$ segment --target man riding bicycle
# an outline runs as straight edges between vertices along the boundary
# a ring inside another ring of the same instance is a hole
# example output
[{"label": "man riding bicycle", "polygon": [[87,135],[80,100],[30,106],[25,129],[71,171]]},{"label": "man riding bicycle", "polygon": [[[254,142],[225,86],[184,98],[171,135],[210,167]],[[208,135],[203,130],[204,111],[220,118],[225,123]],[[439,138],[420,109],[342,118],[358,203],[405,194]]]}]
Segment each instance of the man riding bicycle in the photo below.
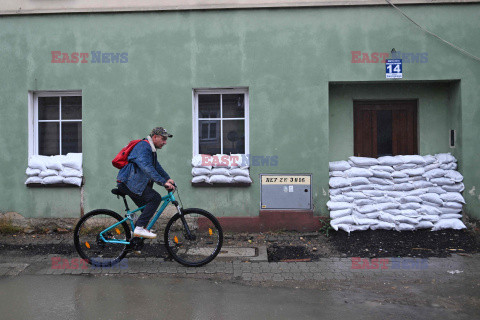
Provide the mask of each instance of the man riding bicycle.
[{"label": "man riding bicycle", "polygon": [[156,127],[151,132],[146,141],[140,141],[132,150],[128,156],[128,164],[120,170],[117,177],[118,186],[118,190],[128,195],[138,207],[146,206],[139,217],[135,224],[134,236],[153,239],[158,236],[145,228],[157,209],[161,201],[161,197],[159,193],[153,189],[153,182],[165,187],[169,191],[175,191],[174,181],[162,167],[157,160],[156,149],[161,149],[167,142],[167,138],[174,137],[162,127]]}]

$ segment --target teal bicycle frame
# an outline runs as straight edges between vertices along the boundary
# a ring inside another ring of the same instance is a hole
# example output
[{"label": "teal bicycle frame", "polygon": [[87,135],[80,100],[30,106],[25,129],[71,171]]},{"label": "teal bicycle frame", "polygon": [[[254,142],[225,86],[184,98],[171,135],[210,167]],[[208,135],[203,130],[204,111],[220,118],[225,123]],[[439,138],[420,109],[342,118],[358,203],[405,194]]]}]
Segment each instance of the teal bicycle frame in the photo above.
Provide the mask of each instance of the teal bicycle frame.
[{"label": "teal bicycle frame", "polygon": [[[104,238],[104,234],[119,225],[129,220],[131,225],[132,233],[135,228],[134,221],[133,222],[132,214],[145,208],[145,205],[132,211],[128,210],[126,216],[126,218],[116,223],[104,230],[100,232],[99,236],[104,242],[109,243],[113,243],[129,245],[130,243],[129,241],[121,240],[107,240]],[[148,225],[146,229],[150,230],[168,205],[170,203],[176,201],[173,193],[170,192],[165,196],[160,199],[163,203]],[[180,212],[180,210],[177,205],[178,212]]]}]

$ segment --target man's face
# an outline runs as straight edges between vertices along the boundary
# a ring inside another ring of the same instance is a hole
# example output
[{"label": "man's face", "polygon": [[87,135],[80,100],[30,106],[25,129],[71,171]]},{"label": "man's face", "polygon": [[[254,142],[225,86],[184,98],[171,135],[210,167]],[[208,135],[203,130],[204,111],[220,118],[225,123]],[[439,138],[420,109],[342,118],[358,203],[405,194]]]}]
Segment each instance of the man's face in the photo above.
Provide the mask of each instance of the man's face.
[{"label": "man's face", "polygon": [[165,144],[166,146],[167,141],[167,137],[164,137],[160,135],[154,135],[152,138],[152,140],[154,144],[157,149],[161,149]]}]

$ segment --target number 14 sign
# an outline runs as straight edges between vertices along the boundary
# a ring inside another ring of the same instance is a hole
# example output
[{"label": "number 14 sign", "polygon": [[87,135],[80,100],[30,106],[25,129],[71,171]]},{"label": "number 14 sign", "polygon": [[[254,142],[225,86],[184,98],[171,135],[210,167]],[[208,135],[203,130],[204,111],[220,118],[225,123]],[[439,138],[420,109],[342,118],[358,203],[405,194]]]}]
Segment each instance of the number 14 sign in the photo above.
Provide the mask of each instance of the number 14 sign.
[{"label": "number 14 sign", "polygon": [[402,78],[402,60],[400,59],[387,59],[386,62],[386,77],[387,79],[396,78]]}]

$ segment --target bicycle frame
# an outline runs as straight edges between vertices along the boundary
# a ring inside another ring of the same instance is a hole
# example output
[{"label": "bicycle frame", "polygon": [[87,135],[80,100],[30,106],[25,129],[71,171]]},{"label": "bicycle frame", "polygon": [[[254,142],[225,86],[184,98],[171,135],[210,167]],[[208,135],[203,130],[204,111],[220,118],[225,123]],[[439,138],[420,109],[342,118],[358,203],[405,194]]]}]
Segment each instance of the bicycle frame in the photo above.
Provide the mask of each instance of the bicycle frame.
[{"label": "bicycle frame", "polygon": [[[145,206],[143,206],[131,211],[127,211],[126,218],[116,223],[111,226],[100,232],[100,237],[104,242],[109,243],[125,244],[127,245],[131,243],[129,241],[119,240],[106,240],[103,235],[107,232],[119,225],[129,220],[131,225],[132,231],[135,229],[133,218],[131,216],[132,214],[145,208]],[[152,219],[148,225],[146,229],[150,230],[168,205],[170,203],[176,201],[173,192],[169,192],[167,195],[161,198],[161,203],[163,203]],[[180,214],[181,210],[177,207]],[[184,219],[182,216],[182,222]],[[189,232],[188,228],[187,230],[188,234]]]}]

